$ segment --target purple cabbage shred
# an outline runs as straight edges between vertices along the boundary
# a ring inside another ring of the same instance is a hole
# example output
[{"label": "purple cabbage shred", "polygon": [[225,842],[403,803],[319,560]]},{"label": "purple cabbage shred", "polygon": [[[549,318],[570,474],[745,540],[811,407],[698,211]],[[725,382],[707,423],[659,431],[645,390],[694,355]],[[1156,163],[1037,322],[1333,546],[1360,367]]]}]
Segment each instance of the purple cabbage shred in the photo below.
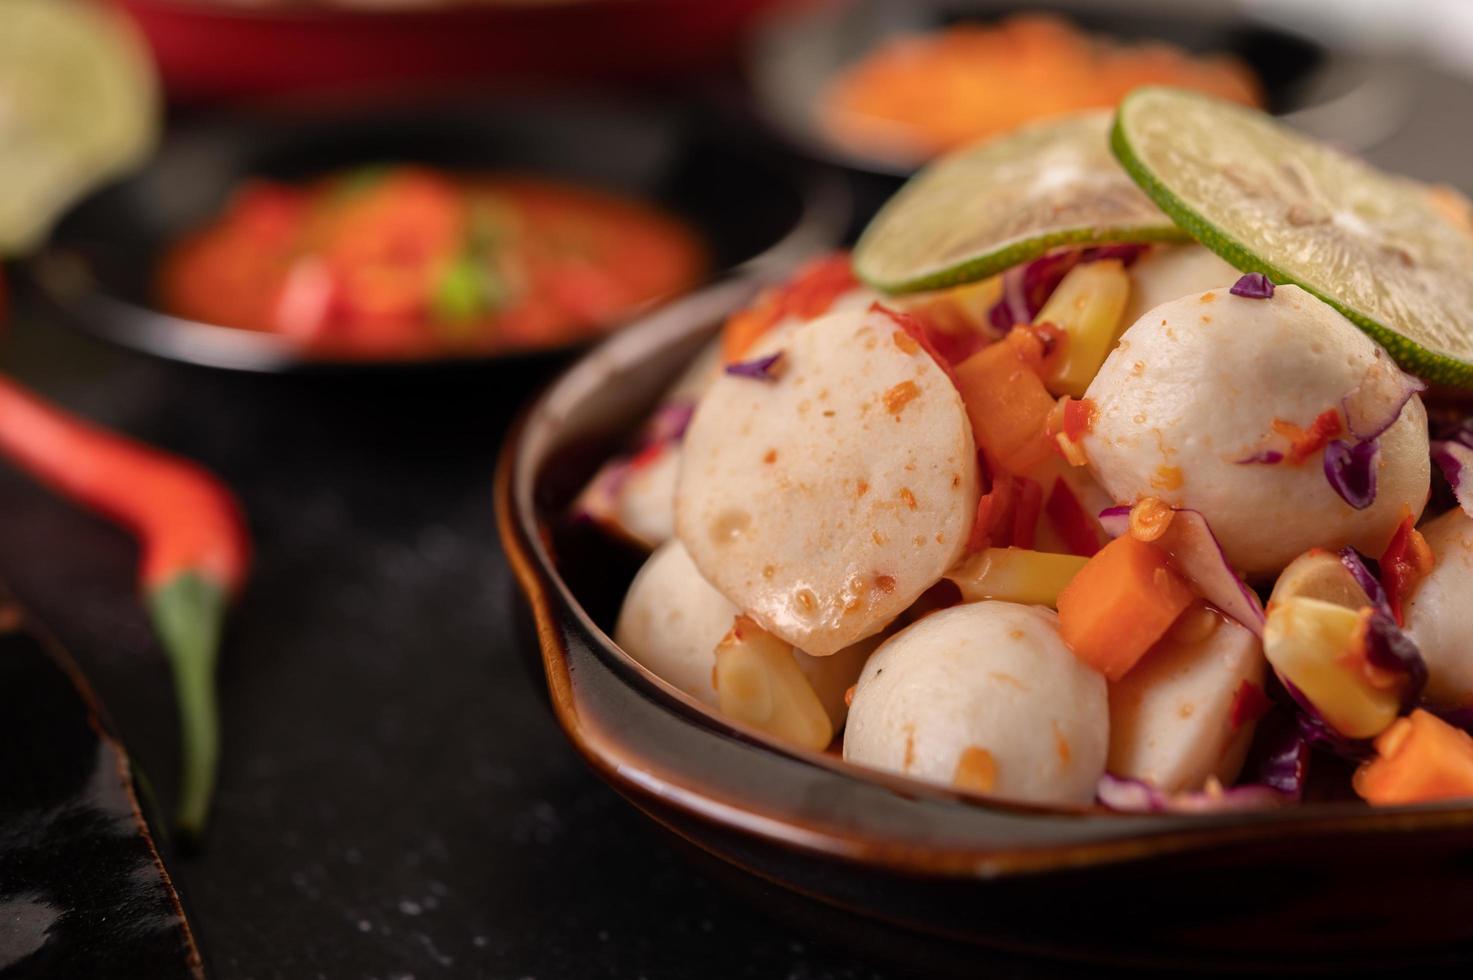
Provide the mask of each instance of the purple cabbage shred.
[{"label": "purple cabbage shred", "polygon": [[1012,267],[1003,274],[1003,296],[988,312],[989,325],[1001,333],[1005,333],[1019,323],[1030,323],[1047,302],[1066,274],[1079,264],[1112,259],[1120,261],[1127,267],[1134,263],[1150,246],[1138,243],[1118,243],[1081,249],[1069,249],[1051,252],[1024,265]]},{"label": "purple cabbage shred", "polygon": [[1379,669],[1406,677],[1402,694],[1401,711],[1410,711],[1417,703],[1428,681],[1428,671],[1424,660],[1416,644],[1396,623],[1389,613],[1374,607],[1366,622],[1365,641],[1365,655],[1368,662]]},{"label": "purple cabbage shred", "polygon": [[1255,272],[1243,275],[1228,291],[1233,295],[1253,299],[1271,299],[1274,294],[1274,285],[1264,274]]},{"label": "purple cabbage shred", "polygon": [[1379,441],[1373,440],[1353,444],[1343,440],[1333,440],[1325,447],[1323,467],[1326,479],[1339,496],[1354,509],[1363,510],[1374,502],[1376,496]]},{"label": "purple cabbage shred", "polygon": [[1372,604],[1378,609],[1389,612],[1389,603],[1383,587],[1376,573],[1370,568],[1362,555],[1354,549],[1347,546],[1337,553],[1342,564],[1370,599]]},{"label": "purple cabbage shred", "polygon": [[646,424],[642,442],[644,446],[660,443],[676,443],[681,441],[693,417],[696,407],[694,402],[686,400],[677,400],[664,403],[658,406]]},{"label": "purple cabbage shred", "polygon": [[777,377],[774,371],[783,358],[783,351],[778,351],[772,354],[751,360],[728,364],[725,368],[725,374],[769,382],[777,381]]}]

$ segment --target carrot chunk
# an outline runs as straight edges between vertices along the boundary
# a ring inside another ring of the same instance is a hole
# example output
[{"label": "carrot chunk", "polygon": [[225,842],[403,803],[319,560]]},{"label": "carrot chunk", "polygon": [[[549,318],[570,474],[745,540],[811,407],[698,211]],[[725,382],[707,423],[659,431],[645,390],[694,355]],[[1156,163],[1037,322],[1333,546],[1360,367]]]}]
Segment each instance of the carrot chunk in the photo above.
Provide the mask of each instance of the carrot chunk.
[{"label": "carrot chunk", "polygon": [[1374,805],[1394,805],[1473,797],[1473,737],[1424,710],[1418,708],[1409,716],[1398,720],[1375,739],[1377,757],[1364,763],[1354,776],[1354,788],[1361,797]]},{"label": "carrot chunk", "polygon": [[1091,558],[1058,596],[1061,639],[1081,661],[1101,672],[1110,681],[1120,680],[1163,635],[1177,618],[1196,598],[1187,583],[1169,567],[1167,553],[1150,544],[1125,534],[1106,545]]},{"label": "carrot chunk", "polygon": [[1046,430],[1048,418],[1056,403],[1037,373],[1045,354],[1040,338],[1025,329],[1015,329],[1003,340],[977,352],[955,367],[954,378],[971,420],[975,436],[990,460],[1007,472],[1023,473],[1045,460],[1052,450]]}]

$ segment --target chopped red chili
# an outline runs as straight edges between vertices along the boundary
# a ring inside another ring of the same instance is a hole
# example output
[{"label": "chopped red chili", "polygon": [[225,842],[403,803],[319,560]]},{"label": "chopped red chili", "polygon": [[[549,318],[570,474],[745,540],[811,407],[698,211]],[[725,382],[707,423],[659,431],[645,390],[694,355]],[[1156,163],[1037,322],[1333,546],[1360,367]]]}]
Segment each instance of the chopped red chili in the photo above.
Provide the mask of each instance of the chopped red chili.
[{"label": "chopped red chili", "polygon": [[859,284],[853,273],[848,252],[839,252],[815,260],[804,266],[790,282],[763,292],[753,305],[733,315],[727,322],[722,335],[722,359],[727,362],[738,360],[754,342],[779,322],[791,316],[805,320],[817,318],[829,310],[836,299]]},{"label": "chopped red chili", "polygon": [[1025,477],[1013,477],[1017,484],[1016,493],[1016,502],[1012,525],[1011,546],[1029,549],[1034,548],[1036,529],[1042,510],[1042,488],[1038,482]]},{"label": "chopped red chili", "polygon": [[1404,603],[1420,582],[1433,568],[1435,559],[1425,539],[1414,526],[1414,520],[1408,509],[1403,505],[1403,516],[1379,562],[1381,582],[1386,594],[1389,607],[1398,625],[1404,626]]},{"label": "chopped red chili", "polygon": [[1011,528],[1011,520],[1016,494],[1012,478],[1000,474],[994,479],[991,489],[979,498],[975,518],[968,540],[967,551],[973,553],[995,546],[1006,546]]},{"label": "chopped red chili", "polygon": [[1296,465],[1301,464],[1315,453],[1323,449],[1332,440],[1344,434],[1344,423],[1337,408],[1330,408],[1321,413],[1306,430],[1292,423],[1276,418],[1272,423],[1273,430],[1290,442],[1286,462]]},{"label": "chopped red chili", "polygon": [[1090,431],[1098,413],[1097,405],[1088,398],[1080,399],[1066,398],[1064,404],[1062,432],[1070,441],[1077,442]]},{"label": "chopped red chili", "polygon": [[1260,685],[1244,678],[1235,693],[1230,710],[1230,730],[1235,733],[1245,725],[1255,722],[1266,714],[1272,704]]},{"label": "chopped red chili", "polygon": [[1052,525],[1072,554],[1087,557],[1093,556],[1101,547],[1096,524],[1081,505],[1072,489],[1064,479],[1056,479],[1045,505],[1045,511]]}]

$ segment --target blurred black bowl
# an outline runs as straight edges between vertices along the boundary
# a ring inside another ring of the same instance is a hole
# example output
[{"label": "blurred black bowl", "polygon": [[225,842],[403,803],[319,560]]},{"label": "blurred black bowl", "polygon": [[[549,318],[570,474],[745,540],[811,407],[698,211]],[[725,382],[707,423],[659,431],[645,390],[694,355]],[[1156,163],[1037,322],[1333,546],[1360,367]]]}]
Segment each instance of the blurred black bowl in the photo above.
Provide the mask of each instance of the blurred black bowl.
[{"label": "blurred black bowl", "polygon": [[777,270],[837,242],[848,222],[848,195],[832,177],[765,147],[761,139],[690,111],[533,100],[510,104],[302,112],[290,115],[240,117],[181,131],[140,173],[91,195],[62,218],[45,248],[27,264],[42,299],[80,329],[121,345],[179,361],[239,370],[268,371],[520,359],[549,351],[510,351],[499,355],[384,362],[326,361],[273,334],[229,328],[171,316],[156,308],[155,275],[160,256],[179,236],[217,215],[234,188],[248,176],[301,180],[344,167],[386,161],[416,162],[451,170],[508,170],[540,174],[622,193],[663,207],[695,228],[712,253],[711,276],[731,270]]},{"label": "blurred black bowl", "polygon": [[768,17],[748,45],[746,70],[751,113],[798,153],[849,169],[861,219],[891,195],[918,164],[912,161],[869,155],[826,134],[818,112],[820,97],[834,76],[893,35],[933,31],[960,22],[990,22],[1015,13],[1055,12],[1087,32],[1133,41],[1160,39],[1193,53],[1221,53],[1236,56],[1253,70],[1263,84],[1269,110],[1310,134],[1351,150],[1363,150],[1390,137],[1401,123],[1407,96],[1393,73],[1382,72],[1372,60],[1332,50],[1307,37],[1265,22],[1245,19],[1242,12],[1220,3],[1054,1],[1039,5],[1002,4],[992,0],[856,0],[850,3],[813,5]]}]

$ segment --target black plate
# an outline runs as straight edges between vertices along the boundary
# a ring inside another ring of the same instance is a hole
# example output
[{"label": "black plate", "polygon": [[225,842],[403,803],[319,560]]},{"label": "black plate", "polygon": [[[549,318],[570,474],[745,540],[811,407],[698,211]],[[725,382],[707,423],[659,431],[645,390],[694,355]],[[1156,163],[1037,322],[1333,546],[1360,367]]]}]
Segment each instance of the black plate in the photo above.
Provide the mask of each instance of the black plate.
[{"label": "black plate", "polygon": [[[1303,130],[1351,149],[1362,150],[1389,137],[1398,125],[1406,94],[1395,77],[1370,63],[1269,23],[1244,20],[1238,13],[1224,14],[1221,5],[1064,2],[1029,4],[1026,12],[1053,11],[1087,31],[1132,41],[1158,38],[1193,52],[1233,54],[1252,68],[1264,85],[1269,108]],[[808,156],[887,178],[881,193],[886,197],[915,166],[873,156],[845,147],[825,134],[815,111],[822,90],[838,70],[853,63],[892,35],[930,31],[959,22],[987,22],[1020,12],[1017,4],[1001,4],[992,0],[859,0],[855,3],[818,5],[773,19],[753,39],[748,52],[748,73],[754,112],[785,141]]]},{"label": "black plate", "polygon": [[500,169],[533,172],[603,188],[655,202],[692,224],[713,252],[713,272],[740,267],[778,268],[835,243],[848,221],[847,197],[833,180],[767,150],[752,135],[713,125],[697,113],[619,105],[524,101],[515,106],[465,106],[244,117],[187,131],[170,140],[145,170],[86,199],[60,221],[47,247],[28,266],[43,296],[75,325],[104,339],[171,359],[224,368],[269,371],[347,364],[310,357],[275,335],[215,326],[167,315],[154,308],[154,275],[161,252],[180,235],[215,216],[239,181],[254,175],[297,181],[342,167],[385,161],[417,162],[452,170]]},{"label": "black plate", "polygon": [[148,977],[160,980],[203,980],[201,953],[163,860],[128,758],[75,664],[50,639],[38,634],[4,589],[0,587],[0,820],[0,973],[7,977]]}]

